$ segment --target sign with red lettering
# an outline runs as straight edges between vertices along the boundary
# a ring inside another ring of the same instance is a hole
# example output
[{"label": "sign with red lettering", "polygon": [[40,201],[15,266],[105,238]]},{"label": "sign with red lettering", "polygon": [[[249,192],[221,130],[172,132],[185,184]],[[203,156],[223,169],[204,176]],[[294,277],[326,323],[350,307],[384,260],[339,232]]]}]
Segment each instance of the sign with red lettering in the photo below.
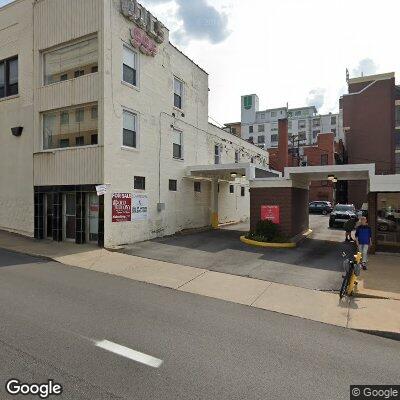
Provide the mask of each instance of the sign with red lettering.
[{"label": "sign with red lettering", "polygon": [[262,205],[261,208],[261,220],[269,220],[276,224],[280,224],[280,206],[274,205]]},{"label": "sign with red lettering", "polygon": [[112,222],[130,222],[132,219],[131,214],[132,216],[132,195],[129,193],[114,193],[112,197]]}]

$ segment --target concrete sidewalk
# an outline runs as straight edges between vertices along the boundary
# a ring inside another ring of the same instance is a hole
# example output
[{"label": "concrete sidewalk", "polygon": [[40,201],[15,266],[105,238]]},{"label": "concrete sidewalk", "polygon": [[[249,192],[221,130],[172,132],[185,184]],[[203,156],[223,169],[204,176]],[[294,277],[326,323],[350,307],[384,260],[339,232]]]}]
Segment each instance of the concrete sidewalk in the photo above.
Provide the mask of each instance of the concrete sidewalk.
[{"label": "concrete sidewalk", "polygon": [[55,243],[51,241],[37,241],[33,239],[0,231],[0,247],[5,249],[53,259],[64,264],[110,274],[190,293],[206,296],[320,322],[355,329],[400,334],[400,304],[398,300],[384,299],[353,299],[349,301],[340,301],[337,294],[324,292],[223,273],[160,261],[152,260],[111,251],[88,245],[76,245],[72,243]]}]

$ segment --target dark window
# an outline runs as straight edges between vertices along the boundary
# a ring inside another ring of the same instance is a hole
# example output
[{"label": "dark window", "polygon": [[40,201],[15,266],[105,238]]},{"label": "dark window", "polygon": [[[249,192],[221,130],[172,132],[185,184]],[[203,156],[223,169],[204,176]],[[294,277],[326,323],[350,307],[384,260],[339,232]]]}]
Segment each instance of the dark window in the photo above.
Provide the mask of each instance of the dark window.
[{"label": "dark window", "polygon": [[239,151],[235,151],[235,163],[239,163],[240,159],[240,155]]},{"label": "dark window", "polygon": [[74,73],[74,77],[77,78],[84,75],[84,70],[76,70]]},{"label": "dark window", "polygon": [[231,133],[235,135],[237,131],[236,132],[236,128],[232,127],[231,129]]},{"label": "dark window", "polygon": [[62,74],[60,77],[60,81],[64,81],[68,80],[68,74]]},{"label": "dark window", "polygon": [[98,143],[98,134],[92,134],[91,137],[91,145],[97,145]]},{"label": "dark window", "polygon": [[176,78],[174,78],[174,106],[179,109],[182,109],[183,86],[183,82]]},{"label": "dark window", "polygon": [[69,112],[67,111],[63,112],[61,112],[60,118],[60,122],[62,126],[63,125],[69,124]]},{"label": "dark window", "polygon": [[220,164],[221,162],[221,146],[219,145],[215,145],[215,146],[214,163],[216,164]]},{"label": "dark window", "polygon": [[248,142],[249,141],[251,143],[253,143],[253,136],[249,136]]},{"label": "dark window", "polygon": [[273,134],[272,136],[271,134],[271,142],[277,142],[278,140],[278,135],[277,134]]},{"label": "dark window", "polygon": [[93,106],[91,109],[91,118],[93,119],[97,119],[98,117],[98,108],[97,106]]},{"label": "dark window", "polygon": [[170,179],[169,182],[169,190],[172,191],[177,191],[177,180],[174,180]]},{"label": "dark window", "polygon": [[332,116],[331,119],[331,125],[336,125],[336,116]]},{"label": "dark window", "polygon": [[251,157],[251,163],[254,163],[254,157]]},{"label": "dark window", "polygon": [[177,159],[181,159],[183,158],[182,145],[183,140],[183,135],[181,131],[175,130],[173,132],[173,158]]},{"label": "dark window", "polygon": [[60,148],[64,148],[69,147],[69,139],[60,139],[59,146]]},{"label": "dark window", "polygon": [[134,86],[136,86],[136,71],[130,67],[124,64],[123,67],[123,81],[128,83]]},{"label": "dark window", "polygon": [[137,73],[136,69],[137,59],[137,53],[132,50],[125,46],[124,45],[123,52],[123,81],[132,85],[135,86],[137,85]]},{"label": "dark window", "polygon": [[244,197],[245,195],[245,187],[242,186],[241,189],[241,196]]},{"label": "dark window", "polygon": [[75,142],[76,146],[84,146],[84,136],[78,136],[80,137],[76,137]]},{"label": "dark window", "polygon": [[75,111],[75,118],[76,122],[83,122],[84,120],[84,109],[82,108],[80,108]]},{"label": "dark window", "polygon": [[234,192],[234,185],[230,185],[230,193],[233,194]]},{"label": "dark window", "polygon": [[141,190],[145,190],[145,177],[135,176],[134,179],[134,189]]},{"label": "dark window", "polygon": [[18,56],[7,60],[0,61],[0,98],[16,95],[18,94]]},{"label": "dark window", "polygon": [[123,111],[123,146],[131,147],[136,148],[136,114],[131,113],[127,111]]},{"label": "dark window", "polygon": [[201,192],[201,182],[197,181],[195,181],[194,184],[194,191],[197,192]]},{"label": "dark window", "polygon": [[94,66],[91,68],[91,72],[94,73],[98,72],[98,66]]},{"label": "dark window", "polygon": [[265,136],[258,136],[258,143],[265,143]]},{"label": "dark window", "polygon": [[322,154],[321,157],[321,165],[328,165],[328,154]]},{"label": "dark window", "polygon": [[249,133],[253,133],[253,126],[249,126]]}]

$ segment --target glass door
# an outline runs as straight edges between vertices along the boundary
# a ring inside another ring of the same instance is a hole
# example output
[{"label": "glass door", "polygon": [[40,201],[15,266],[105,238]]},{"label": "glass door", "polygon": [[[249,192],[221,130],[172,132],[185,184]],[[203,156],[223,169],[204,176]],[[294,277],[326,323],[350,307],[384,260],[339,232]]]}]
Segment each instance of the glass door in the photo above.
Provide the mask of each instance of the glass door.
[{"label": "glass door", "polygon": [[76,197],[75,193],[64,193],[63,210],[63,232],[64,240],[71,241],[75,240],[76,236]]},{"label": "glass door", "polygon": [[90,193],[85,197],[87,197],[86,228],[86,242],[93,242],[98,243],[98,235],[99,213],[99,198],[96,193]]},{"label": "glass door", "polygon": [[44,215],[45,221],[45,234],[46,238],[52,238],[53,236],[53,194],[49,193],[45,195],[45,211]]}]

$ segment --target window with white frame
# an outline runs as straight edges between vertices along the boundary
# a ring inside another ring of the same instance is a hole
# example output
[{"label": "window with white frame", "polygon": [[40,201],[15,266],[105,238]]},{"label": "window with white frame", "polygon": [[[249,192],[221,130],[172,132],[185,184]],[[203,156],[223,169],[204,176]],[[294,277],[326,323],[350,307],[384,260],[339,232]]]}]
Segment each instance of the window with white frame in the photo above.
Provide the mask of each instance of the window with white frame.
[{"label": "window with white frame", "polygon": [[265,137],[264,135],[260,135],[259,137],[258,135],[258,143],[265,143]]},{"label": "window with white frame", "polygon": [[262,123],[262,125],[258,125],[258,132],[264,132],[265,131],[265,127]]},{"label": "window with white frame", "polygon": [[179,79],[175,77],[174,78],[174,106],[179,109],[183,109],[183,82]]},{"label": "window with white frame", "polygon": [[128,47],[124,45],[123,48],[123,81],[133,86],[137,86],[137,57],[138,57],[137,53]]},{"label": "window with white frame", "polygon": [[277,123],[273,123],[272,125],[271,123],[271,131],[278,131],[278,125]]},{"label": "window with white frame", "polygon": [[44,53],[43,57],[44,73],[44,85],[58,82],[80,77],[80,76],[97,72],[98,68],[98,41],[97,37],[95,37],[57,48],[59,49],[49,51]]},{"label": "window with white frame", "polygon": [[235,163],[239,163],[240,159],[240,153],[237,149],[235,152]]},{"label": "window with white frame", "polygon": [[298,123],[298,129],[306,129],[306,120],[299,120]]},{"label": "window with white frame", "polygon": [[137,148],[137,116],[136,114],[126,110],[123,110],[123,146],[133,148]]},{"label": "window with white frame", "polygon": [[0,98],[2,98],[17,95],[18,93],[18,57],[14,57],[9,59],[0,61]]},{"label": "window with white frame", "polygon": [[221,146],[219,145],[215,145],[214,148],[214,163],[216,164],[220,164],[221,162]]},{"label": "window with white frame", "polygon": [[331,116],[331,125],[336,125],[336,116]]},{"label": "window with white frame", "polygon": [[175,129],[173,131],[173,158],[176,159],[183,159],[183,134],[182,132]]}]

